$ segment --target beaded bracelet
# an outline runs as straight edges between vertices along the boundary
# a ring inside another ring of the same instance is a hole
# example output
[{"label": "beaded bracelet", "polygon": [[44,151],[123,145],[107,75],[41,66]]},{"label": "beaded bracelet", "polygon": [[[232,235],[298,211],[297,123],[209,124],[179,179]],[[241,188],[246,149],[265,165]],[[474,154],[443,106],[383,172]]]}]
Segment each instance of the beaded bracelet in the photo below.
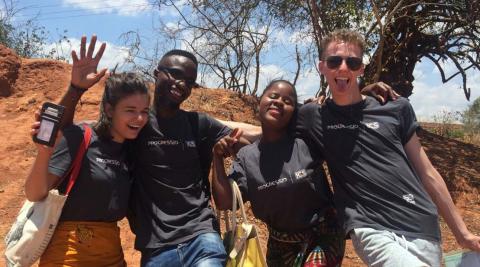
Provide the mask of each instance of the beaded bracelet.
[{"label": "beaded bracelet", "polygon": [[70,83],[69,89],[70,88],[76,91],[77,91],[77,92],[82,94],[88,90],[89,89],[85,89],[83,88],[77,87]]}]

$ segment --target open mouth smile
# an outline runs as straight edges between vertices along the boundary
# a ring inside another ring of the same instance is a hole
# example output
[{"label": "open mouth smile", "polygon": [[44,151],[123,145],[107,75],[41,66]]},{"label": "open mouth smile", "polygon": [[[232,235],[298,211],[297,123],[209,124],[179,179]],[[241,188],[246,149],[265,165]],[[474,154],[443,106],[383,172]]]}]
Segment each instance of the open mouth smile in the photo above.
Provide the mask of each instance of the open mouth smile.
[{"label": "open mouth smile", "polygon": [[141,126],[132,124],[127,124],[128,128],[132,130],[136,130],[137,131],[141,129]]}]

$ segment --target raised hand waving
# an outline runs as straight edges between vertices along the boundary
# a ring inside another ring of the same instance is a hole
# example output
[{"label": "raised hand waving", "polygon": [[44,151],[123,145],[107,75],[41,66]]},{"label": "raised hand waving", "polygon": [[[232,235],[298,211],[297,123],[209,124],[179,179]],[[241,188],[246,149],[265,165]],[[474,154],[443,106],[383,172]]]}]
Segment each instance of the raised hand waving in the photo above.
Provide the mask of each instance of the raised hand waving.
[{"label": "raised hand waving", "polygon": [[88,51],[86,51],[86,36],[81,36],[80,59],[74,49],[71,54],[72,56],[73,63],[71,75],[71,84],[75,87],[81,89],[87,90],[100,80],[105,74],[107,70],[106,68],[97,71],[98,64],[103,55],[106,45],[105,43],[102,43],[95,56],[93,57],[94,52],[97,39],[96,35],[92,35],[89,46],[88,47]]}]

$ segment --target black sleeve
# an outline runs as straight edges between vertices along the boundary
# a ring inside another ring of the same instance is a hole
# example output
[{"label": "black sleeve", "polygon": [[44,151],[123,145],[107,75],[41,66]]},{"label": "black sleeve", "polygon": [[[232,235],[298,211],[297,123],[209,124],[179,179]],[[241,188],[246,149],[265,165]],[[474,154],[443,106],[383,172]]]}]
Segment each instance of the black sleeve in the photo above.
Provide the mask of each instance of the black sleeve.
[{"label": "black sleeve", "polygon": [[400,130],[400,137],[402,141],[402,144],[405,145],[410,139],[413,135],[418,129],[419,127],[414,110],[410,103],[407,99],[400,99],[401,103],[401,107],[399,117],[400,115],[400,123],[401,121]]},{"label": "black sleeve", "polygon": [[48,172],[59,177],[63,177],[69,169],[72,162],[75,157],[77,151],[83,138],[83,130],[80,126],[76,125],[72,125],[67,127],[63,130],[63,136],[55,148],[51,158],[49,162]]},{"label": "black sleeve", "polygon": [[[228,127],[224,125],[217,120],[205,114],[199,113],[199,116],[204,116],[205,119],[200,119],[200,123],[206,123],[207,133],[209,139],[213,141],[213,145],[214,144],[220,140],[220,139],[229,134],[232,130]],[[199,127],[203,127],[205,126],[201,126]]]},{"label": "black sleeve", "polygon": [[240,189],[244,202],[249,200],[248,195],[248,186],[247,179],[242,159],[245,155],[242,151],[241,149],[238,154],[236,159],[234,159],[234,160],[231,167],[230,173],[228,176],[229,179],[233,179],[236,182]]},{"label": "black sleeve", "polygon": [[314,120],[321,120],[316,115],[319,107],[317,103],[310,103],[303,105],[299,108],[298,113],[296,118],[295,137],[302,139],[306,143],[310,150],[314,155],[321,156],[321,152],[319,151],[317,141],[315,137],[319,137],[314,133]]}]

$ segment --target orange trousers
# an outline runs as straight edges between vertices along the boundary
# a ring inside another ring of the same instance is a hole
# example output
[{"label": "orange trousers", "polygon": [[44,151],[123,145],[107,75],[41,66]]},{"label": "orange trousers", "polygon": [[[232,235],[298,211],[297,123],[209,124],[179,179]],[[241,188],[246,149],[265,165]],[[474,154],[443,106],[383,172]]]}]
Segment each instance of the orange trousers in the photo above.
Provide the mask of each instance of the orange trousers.
[{"label": "orange trousers", "polygon": [[56,267],[60,266],[77,267],[83,266],[94,267],[122,267],[126,266],[120,241],[120,230],[116,223],[97,222],[67,221],[59,223],[51,240],[40,260],[39,267]]}]

